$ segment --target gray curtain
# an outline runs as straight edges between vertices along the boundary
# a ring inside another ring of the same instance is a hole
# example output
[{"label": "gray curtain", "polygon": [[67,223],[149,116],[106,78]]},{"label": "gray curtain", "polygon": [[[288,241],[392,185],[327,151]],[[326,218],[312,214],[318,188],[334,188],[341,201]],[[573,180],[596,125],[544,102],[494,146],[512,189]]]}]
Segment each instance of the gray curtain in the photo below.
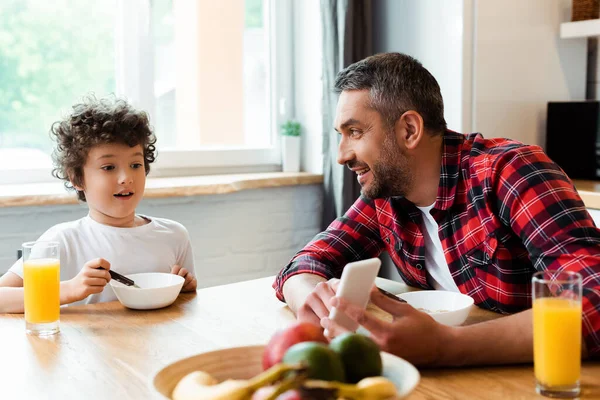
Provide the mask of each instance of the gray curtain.
[{"label": "gray curtain", "polygon": [[323,119],[324,203],[322,224],[324,229],[336,218],[344,214],[347,209],[353,204],[360,194],[360,186],[356,179],[356,175],[343,165],[337,164],[337,152],[339,140],[339,135],[333,128],[337,100],[337,96],[333,91],[336,74],[345,67],[372,54],[372,10],[371,0],[321,0],[321,7],[323,42]]}]

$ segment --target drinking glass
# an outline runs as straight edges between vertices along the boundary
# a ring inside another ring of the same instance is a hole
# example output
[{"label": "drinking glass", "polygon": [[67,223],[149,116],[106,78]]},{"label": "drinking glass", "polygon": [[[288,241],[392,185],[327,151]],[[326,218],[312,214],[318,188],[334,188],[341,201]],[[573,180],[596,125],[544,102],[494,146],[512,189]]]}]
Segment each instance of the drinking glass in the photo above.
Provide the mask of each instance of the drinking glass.
[{"label": "drinking glass", "polygon": [[534,368],[536,380],[536,390],[539,394],[550,397],[569,398],[577,397],[580,392],[580,382],[582,322],[582,277],[579,273],[567,271],[549,271],[536,272],[532,277],[534,354]]},{"label": "drinking glass", "polygon": [[23,243],[23,250],[24,309],[25,313],[26,329],[27,334],[42,336],[59,333],[60,297],[60,248],[58,242],[44,241]]}]

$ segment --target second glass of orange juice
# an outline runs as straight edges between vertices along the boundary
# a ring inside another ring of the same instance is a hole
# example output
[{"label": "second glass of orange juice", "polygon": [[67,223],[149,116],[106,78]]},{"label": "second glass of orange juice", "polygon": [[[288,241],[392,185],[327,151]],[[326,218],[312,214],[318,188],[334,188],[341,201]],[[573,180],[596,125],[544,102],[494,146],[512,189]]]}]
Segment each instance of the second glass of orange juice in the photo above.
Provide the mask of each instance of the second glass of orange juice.
[{"label": "second glass of orange juice", "polygon": [[582,292],[582,278],[580,274],[573,272],[542,271],[535,274],[532,279],[533,289],[533,322],[534,344],[534,368],[538,393],[550,397],[572,398],[578,396],[580,392],[579,384],[581,363],[582,310],[581,296]]},{"label": "second glass of orange juice", "polygon": [[23,270],[24,292],[24,308],[27,334],[35,335],[51,335],[59,332],[60,298],[60,250],[58,242],[49,242],[39,241],[23,243]]}]

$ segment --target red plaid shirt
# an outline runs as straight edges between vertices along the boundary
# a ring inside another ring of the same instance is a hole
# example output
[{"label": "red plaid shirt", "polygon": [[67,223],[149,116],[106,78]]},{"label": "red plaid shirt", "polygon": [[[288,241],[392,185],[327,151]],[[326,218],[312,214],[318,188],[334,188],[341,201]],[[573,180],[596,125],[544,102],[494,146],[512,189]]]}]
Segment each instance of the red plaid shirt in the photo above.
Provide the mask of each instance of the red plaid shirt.
[{"label": "red plaid shirt", "polygon": [[[440,183],[432,214],[439,226],[439,235],[450,272],[460,291],[472,297],[479,307],[502,313],[514,313],[531,307],[531,279],[534,272],[547,269],[561,269],[579,272],[583,277],[583,332],[590,355],[600,357],[600,234],[572,183],[562,170],[538,146],[530,146],[506,139],[485,139],[479,134],[465,135],[449,131],[444,134],[444,147]],[[319,234],[282,269],[273,285],[280,300],[284,301],[282,289],[284,282],[291,276],[302,273],[313,273],[328,279],[340,276],[343,268],[349,262],[378,256],[382,251],[387,251],[407,285],[429,289],[425,261],[425,242],[421,227],[422,213],[410,201],[399,197],[372,200],[361,196],[345,214],[331,223],[327,230]]]}]

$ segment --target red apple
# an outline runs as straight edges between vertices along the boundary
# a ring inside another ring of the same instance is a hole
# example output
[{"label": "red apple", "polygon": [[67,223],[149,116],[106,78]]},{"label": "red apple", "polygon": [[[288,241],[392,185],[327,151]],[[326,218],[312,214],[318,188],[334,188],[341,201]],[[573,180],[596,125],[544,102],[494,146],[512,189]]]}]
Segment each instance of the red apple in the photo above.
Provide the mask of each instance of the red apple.
[{"label": "red apple", "polygon": [[276,364],[280,363],[288,348],[298,343],[311,341],[314,342],[328,343],[328,339],[324,336],[322,327],[309,323],[301,323],[299,322],[283,330],[277,332],[272,336],[263,353],[262,365],[265,370]]}]

